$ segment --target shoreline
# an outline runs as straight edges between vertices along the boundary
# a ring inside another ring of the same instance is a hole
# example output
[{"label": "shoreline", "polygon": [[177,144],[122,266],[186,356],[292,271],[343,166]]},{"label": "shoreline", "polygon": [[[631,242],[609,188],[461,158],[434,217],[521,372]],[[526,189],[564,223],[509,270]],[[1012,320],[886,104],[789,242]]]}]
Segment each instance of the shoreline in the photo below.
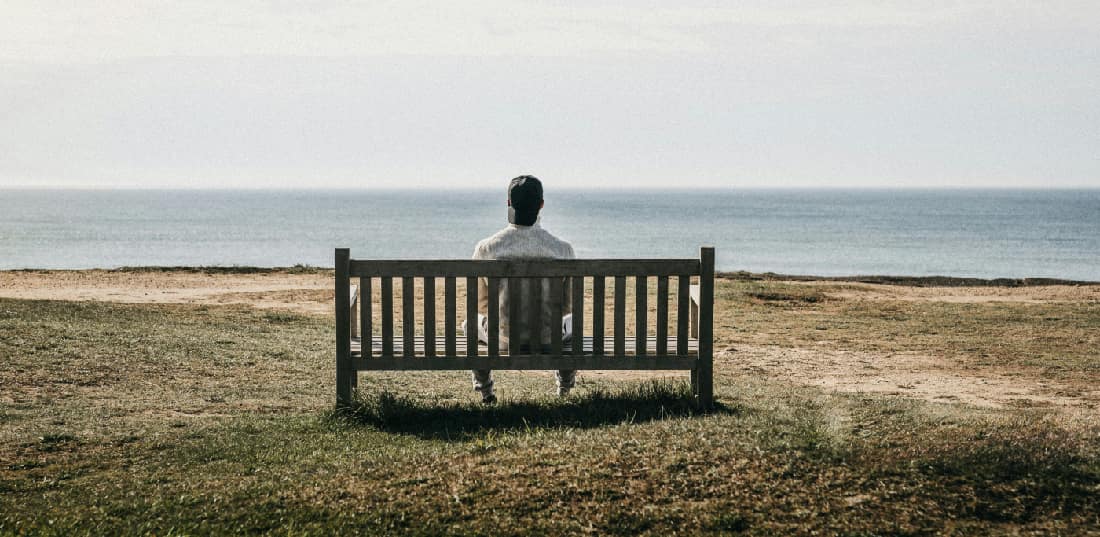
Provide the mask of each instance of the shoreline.
[{"label": "shoreline", "polygon": [[[771,272],[717,271],[716,278],[736,281],[803,282],[828,282],[873,284],[912,287],[1010,287],[1063,286],[1100,286],[1100,281],[1081,280],[1041,277],[1005,278],[983,278],[933,275],[927,276],[879,275],[824,276],[801,274],[786,274]],[[128,266],[113,268],[92,268],[70,269],[40,268],[1,269],[0,274],[41,274],[82,273],[131,274],[191,274],[214,275],[315,275],[332,273],[334,269],[309,265],[296,265],[287,267],[215,266]]]}]

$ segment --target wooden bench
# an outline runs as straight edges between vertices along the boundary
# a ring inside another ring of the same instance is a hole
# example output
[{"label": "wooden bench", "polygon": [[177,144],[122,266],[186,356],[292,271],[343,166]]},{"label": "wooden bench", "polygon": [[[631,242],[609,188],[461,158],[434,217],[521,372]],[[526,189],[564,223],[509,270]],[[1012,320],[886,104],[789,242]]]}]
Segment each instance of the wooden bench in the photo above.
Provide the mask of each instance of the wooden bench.
[{"label": "wooden bench", "polygon": [[[397,370],[691,370],[692,390],[700,407],[709,408],[713,405],[713,336],[714,248],[703,247],[699,259],[476,260],[352,260],[348,248],[335,250],[336,398],[338,406],[349,403],[358,382],[358,371]],[[466,282],[465,319],[478,319],[478,278],[487,278],[488,304],[499,304],[499,281],[540,278],[540,285],[530,285],[529,305],[542,299],[543,280],[548,282],[551,298],[550,319],[560,319],[568,285],[573,312],[585,312],[585,280],[591,281],[590,323],[583,314],[572,315],[572,340],[563,342],[561,331],[552,328],[550,345],[528,345],[519,338],[520,325],[541,326],[541,307],[518,311],[524,286],[509,284],[509,344],[503,349],[498,332],[502,322],[496,307],[488,308],[488,342],[479,344],[476,329],[461,335],[457,308],[459,280]],[[627,335],[627,279],[633,280],[635,303],[633,335]],[[656,322],[650,331],[647,306],[651,279],[656,279]],[[612,278],[613,298],[611,329],[607,334],[605,283]],[[441,279],[443,290],[443,332],[438,333],[436,287]],[[372,299],[375,288],[380,291],[380,325],[376,331]],[[675,322],[670,324],[670,280],[675,279]],[[400,280],[402,292],[400,313],[394,302],[394,279]],[[418,308],[415,290],[417,279],[424,295]],[[400,334],[394,334],[396,318],[401,320]],[[418,316],[423,328],[417,332]],[[376,288],[371,280],[381,280]]]}]

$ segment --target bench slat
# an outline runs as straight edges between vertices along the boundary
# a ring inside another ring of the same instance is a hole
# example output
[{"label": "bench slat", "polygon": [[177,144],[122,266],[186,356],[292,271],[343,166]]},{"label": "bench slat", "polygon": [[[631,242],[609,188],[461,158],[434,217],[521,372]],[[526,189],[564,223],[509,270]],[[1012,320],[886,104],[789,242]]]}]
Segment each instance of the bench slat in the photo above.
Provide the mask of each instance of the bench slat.
[{"label": "bench slat", "polygon": [[636,276],[635,279],[635,345],[640,356],[646,354],[647,317],[648,279],[644,276]]},{"label": "bench slat", "polygon": [[625,312],[626,292],[625,277],[616,275],[615,280],[614,328],[613,341],[614,354],[619,355],[625,354]]},{"label": "bench slat", "polygon": [[[389,356],[400,358],[404,358],[403,341],[399,340],[395,342],[395,352],[390,355],[383,354],[381,343],[375,339],[372,349],[371,359]],[[581,338],[582,344],[582,355],[592,355],[595,341],[592,336],[585,336]],[[464,339],[458,339],[456,354],[441,357],[459,358],[468,357],[467,346]],[[684,342],[687,352],[678,356],[687,357],[694,356],[697,352],[699,340],[691,339]],[[423,358],[424,339],[421,335],[414,338],[415,350],[413,359],[418,360]],[[626,342],[624,353],[611,354],[607,356],[637,356],[633,339]],[[361,357],[361,338],[351,338],[351,351],[353,356]],[[487,345],[479,342],[478,351],[478,356],[489,356]],[[544,356],[559,355],[569,356],[573,355],[571,347],[565,347],[560,355],[548,351]],[[667,341],[668,348],[676,348],[678,344],[678,338],[670,336]],[[651,336],[646,339],[648,348],[654,348],[656,344],[656,336]],[[607,349],[612,346],[612,336],[605,336],[603,343]],[[442,348],[443,336],[437,336],[436,341],[437,348]],[[526,356],[529,354],[517,354],[517,356]]]},{"label": "bench slat", "polygon": [[583,352],[583,329],[584,307],[584,278],[580,276],[571,277],[572,283],[572,302],[571,306],[572,322],[572,353],[579,354]]},{"label": "bench slat", "polygon": [[528,280],[528,300],[527,305],[529,332],[529,340],[528,344],[532,346],[532,354],[540,354],[542,342],[541,339],[542,326],[541,321],[542,300],[541,285],[541,279],[536,278]]},{"label": "bench slat", "polygon": [[519,354],[521,344],[520,337],[520,328],[522,324],[522,319],[520,314],[521,280],[518,278],[508,278],[507,282],[508,286],[509,308],[509,325],[508,329],[509,339],[509,355],[514,356]]},{"label": "bench slat", "polygon": [[445,354],[452,356],[456,355],[457,323],[456,319],[457,317],[456,306],[457,298],[456,281],[454,277],[445,277],[445,339],[444,344]]},{"label": "bench slat", "polygon": [[470,276],[466,278],[466,343],[469,356],[477,356],[476,348],[478,340],[478,292],[477,277]]},{"label": "bench slat", "polygon": [[499,278],[491,277],[487,279],[488,325],[488,342],[489,356],[500,356],[499,339],[499,328],[500,324],[499,313]]},{"label": "bench slat", "polygon": [[550,282],[549,289],[551,304],[551,316],[550,320],[551,328],[551,333],[550,354],[555,355],[560,355],[563,351],[563,343],[561,326],[564,306],[564,299],[563,278],[554,277],[549,279]]},{"label": "bench slat", "polygon": [[412,356],[411,350],[413,338],[415,337],[415,280],[411,277],[402,277],[402,330],[405,352],[405,356]]},{"label": "bench slat", "polygon": [[660,355],[667,355],[668,319],[668,277],[664,276],[657,276],[656,333],[657,336],[655,354]]},{"label": "bench slat", "polygon": [[425,356],[436,356],[436,351],[435,341],[436,337],[436,324],[435,317],[436,311],[435,288],[435,277],[428,277],[423,280],[424,297],[423,306],[425,344]]},{"label": "bench slat", "polygon": [[699,274],[701,262],[697,259],[585,259],[551,260],[529,260],[487,261],[479,260],[350,260],[350,272],[351,276],[370,277],[500,277],[504,278],[589,276],[593,275],[614,276],[632,276],[640,273],[655,275]]},{"label": "bench slat", "polygon": [[593,278],[593,300],[592,335],[594,339],[594,346],[592,350],[593,354],[598,355],[605,355],[604,343],[605,331],[604,325],[605,291],[605,277],[601,276],[597,276]]},{"label": "bench slat", "polygon": [[393,282],[391,277],[383,277],[381,280],[381,292],[382,336],[383,354],[392,355],[394,346],[394,337],[393,330],[394,324],[393,313]]},{"label": "bench slat", "polygon": [[361,315],[360,320],[360,334],[367,345],[373,345],[373,321],[372,278],[360,278],[360,291],[361,295],[360,302]]},{"label": "bench slat", "polygon": [[546,370],[560,369],[581,370],[688,370],[696,366],[697,359],[693,357],[661,356],[638,357],[634,356],[580,357],[542,355],[536,356],[500,357],[420,358],[414,359],[396,358],[352,359],[352,367],[357,370]]},{"label": "bench slat", "polygon": [[690,277],[685,275],[681,275],[677,277],[678,282],[677,305],[677,354],[686,354],[686,342],[689,337],[689,325],[690,319],[689,312],[689,295]]}]

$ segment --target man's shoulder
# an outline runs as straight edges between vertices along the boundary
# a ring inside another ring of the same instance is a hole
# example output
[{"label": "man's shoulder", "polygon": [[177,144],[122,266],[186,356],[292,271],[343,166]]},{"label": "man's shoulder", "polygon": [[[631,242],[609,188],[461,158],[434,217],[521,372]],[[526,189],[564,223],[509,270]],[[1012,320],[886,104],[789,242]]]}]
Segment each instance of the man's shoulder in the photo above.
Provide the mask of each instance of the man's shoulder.
[{"label": "man's shoulder", "polygon": [[473,259],[538,258],[574,258],[573,246],[540,227],[532,229],[520,229],[513,226],[509,226],[478,242],[474,250]]},{"label": "man's shoulder", "polygon": [[506,227],[487,237],[479,241],[476,245],[474,250],[473,259],[493,259],[497,256],[495,250],[504,240],[510,230]]},{"label": "man's shoulder", "polygon": [[544,229],[540,229],[544,237],[545,242],[555,250],[557,254],[556,257],[565,258],[574,258],[574,251],[572,245],[567,241],[556,236],[552,233]]}]

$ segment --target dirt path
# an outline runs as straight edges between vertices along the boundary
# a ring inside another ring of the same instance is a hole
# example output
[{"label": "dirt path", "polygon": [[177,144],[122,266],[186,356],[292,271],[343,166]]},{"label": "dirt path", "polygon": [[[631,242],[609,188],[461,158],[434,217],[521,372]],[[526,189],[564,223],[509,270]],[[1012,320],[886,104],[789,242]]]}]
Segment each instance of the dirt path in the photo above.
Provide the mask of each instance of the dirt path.
[{"label": "dirt path", "polygon": [[817,386],[830,391],[885,394],[947,403],[954,402],[990,408],[1015,407],[1058,407],[1088,409],[1100,407],[1100,388],[1093,386],[1078,386],[1006,369],[969,371],[946,359],[913,353],[878,354],[853,351],[739,345],[719,352],[717,359],[725,369],[786,380],[798,384]]},{"label": "dirt path", "polygon": [[835,298],[865,300],[910,301],[925,301],[959,303],[1014,302],[1023,303],[1078,302],[1100,302],[1100,285],[1052,285],[1021,287],[916,287],[889,285],[834,282],[793,282],[830,286],[836,289],[826,291],[828,295]]},{"label": "dirt path", "polygon": [[327,274],[294,274],[277,272],[254,274],[216,274],[181,272],[122,272],[98,270],[81,271],[0,271],[0,297],[27,299],[95,301],[132,303],[244,304],[259,308],[287,309],[307,313],[327,313],[332,311],[332,276]]}]

